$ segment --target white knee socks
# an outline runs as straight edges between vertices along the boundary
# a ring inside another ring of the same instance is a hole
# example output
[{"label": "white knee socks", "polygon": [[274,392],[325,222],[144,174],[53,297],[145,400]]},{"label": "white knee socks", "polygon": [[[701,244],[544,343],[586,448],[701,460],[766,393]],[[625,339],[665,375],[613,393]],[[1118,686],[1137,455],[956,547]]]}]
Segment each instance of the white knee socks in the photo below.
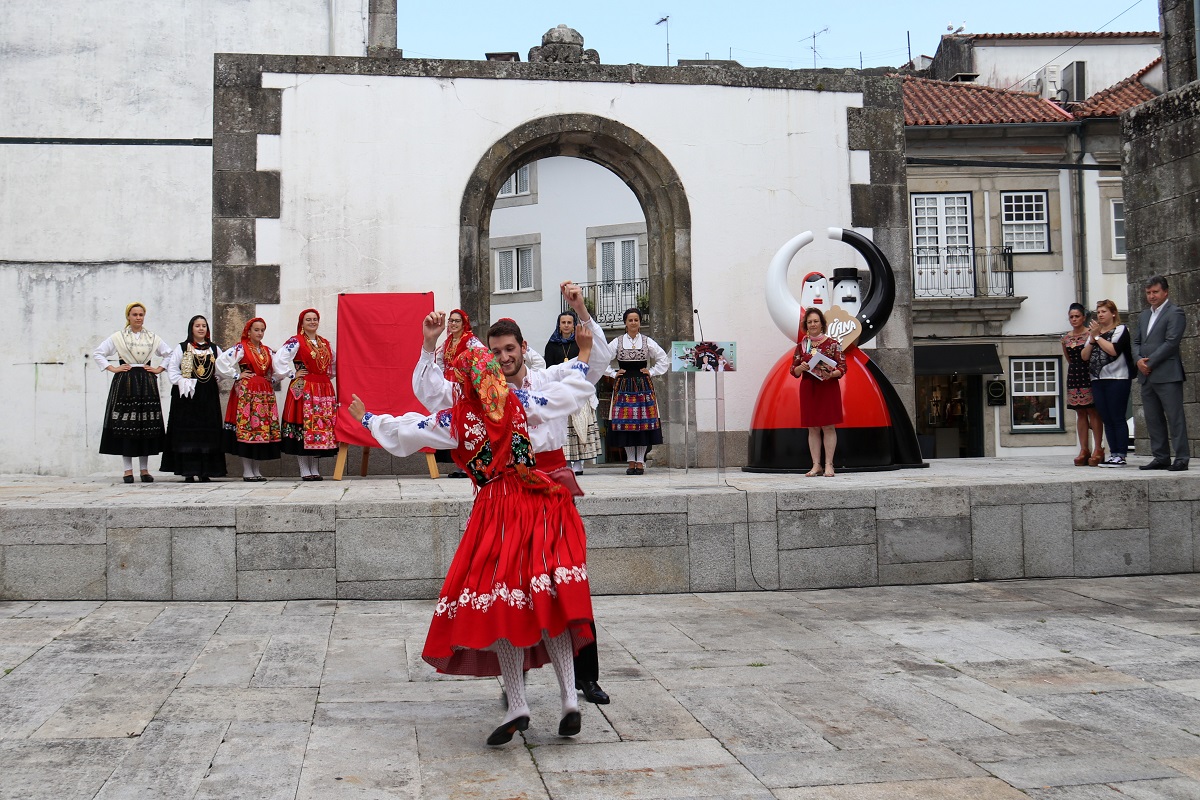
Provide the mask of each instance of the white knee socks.
[{"label": "white knee socks", "polygon": [[508,699],[508,712],[504,718],[502,724],[522,716],[529,716],[530,712],[526,699],[523,669],[524,663],[524,650],[517,648],[505,639],[499,639],[490,647],[497,656],[500,666],[502,682]]},{"label": "white knee socks", "polygon": [[139,456],[139,468],[141,472],[148,472],[148,462],[149,456]]},{"label": "white knee socks", "polygon": [[576,691],[571,632],[568,630],[551,639],[543,630],[543,639],[557,676],[560,687],[563,714],[579,710],[578,700]]},{"label": "white knee socks", "polygon": [[319,474],[316,465],[317,458],[313,456],[297,456],[297,460],[301,476],[306,477],[312,475]]},{"label": "white knee socks", "polygon": [[125,471],[132,472],[133,466],[132,461],[132,457],[128,456],[122,456],[123,468]]},{"label": "white knee socks", "polygon": [[644,461],[647,450],[646,446],[637,446],[633,447],[625,447],[626,460],[635,463],[644,463]]},{"label": "white knee socks", "polygon": [[243,478],[251,478],[255,477],[255,461],[247,458],[242,458],[243,474]]}]

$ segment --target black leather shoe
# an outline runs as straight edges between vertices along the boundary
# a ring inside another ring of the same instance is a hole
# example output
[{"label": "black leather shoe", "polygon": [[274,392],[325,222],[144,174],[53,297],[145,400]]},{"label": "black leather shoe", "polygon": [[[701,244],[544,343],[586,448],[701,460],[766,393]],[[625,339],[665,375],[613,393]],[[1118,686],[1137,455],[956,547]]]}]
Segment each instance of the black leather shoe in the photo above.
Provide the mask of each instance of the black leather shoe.
[{"label": "black leather shoe", "polygon": [[195,477],[191,475],[188,475],[184,477],[184,482],[187,483],[194,483],[195,481]]},{"label": "black leather shoe", "polygon": [[1169,461],[1160,459],[1155,459],[1150,462],[1139,467],[1140,470],[1167,470],[1171,468],[1171,465]]},{"label": "black leather shoe", "polygon": [[610,704],[610,696],[594,681],[586,681],[581,683],[577,684],[577,688],[582,692],[586,700],[595,704]]},{"label": "black leather shoe", "polygon": [[577,735],[581,729],[581,714],[577,711],[567,712],[562,719],[558,731],[558,735],[565,737]]},{"label": "black leather shoe", "polygon": [[151,474],[147,473],[142,473],[140,477],[141,482],[146,483],[150,483],[154,482],[154,478]]},{"label": "black leather shoe", "polygon": [[123,475],[123,483],[130,484],[134,483],[134,475]]},{"label": "black leather shoe", "polygon": [[199,476],[199,479],[198,479],[200,483],[207,483],[211,482],[211,478],[208,476]]},{"label": "black leather shoe", "polygon": [[520,731],[524,731],[528,729],[530,719],[529,716],[520,716],[496,728],[486,740],[486,744],[490,746],[498,746],[510,742],[516,732]]},{"label": "black leather shoe", "polygon": [[464,479],[468,477],[465,472],[459,471],[451,471],[446,477],[453,478],[460,478]]},{"label": "black leather shoe", "polygon": [[1177,459],[1169,468],[1170,471],[1188,471],[1188,460],[1184,459]]}]

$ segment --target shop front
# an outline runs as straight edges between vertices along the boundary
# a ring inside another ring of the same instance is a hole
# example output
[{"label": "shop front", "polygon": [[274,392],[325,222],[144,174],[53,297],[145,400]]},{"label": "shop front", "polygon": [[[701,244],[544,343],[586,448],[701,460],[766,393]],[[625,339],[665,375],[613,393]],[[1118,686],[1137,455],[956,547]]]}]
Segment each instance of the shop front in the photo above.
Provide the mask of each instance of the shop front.
[{"label": "shop front", "polygon": [[957,344],[953,345],[917,345],[914,350],[916,402],[916,430],[923,458],[985,457],[985,410],[988,401],[984,392],[989,378],[1004,374],[995,344]]}]

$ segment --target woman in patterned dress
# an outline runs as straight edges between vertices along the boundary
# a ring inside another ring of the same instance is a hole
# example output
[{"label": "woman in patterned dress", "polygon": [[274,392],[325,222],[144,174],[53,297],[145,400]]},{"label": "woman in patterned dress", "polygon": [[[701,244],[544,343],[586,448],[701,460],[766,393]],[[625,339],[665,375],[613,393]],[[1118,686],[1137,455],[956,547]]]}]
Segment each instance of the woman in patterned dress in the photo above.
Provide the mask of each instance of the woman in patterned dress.
[{"label": "woman in patterned dress", "polygon": [[287,370],[281,370],[270,348],[262,343],[266,328],[265,320],[257,317],[246,323],[239,344],[223,353],[217,363],[221,374],[236,381],[229,398],[224,424],[226,452],[241,457],[243,465],[243,481],[260,482],[267,480],[261,475],[261,461],[280,459],[281,436],[276,397],[271,382],[294,376]]},{"label": "woman in patterned dress", "polygon": [[226,469],[223,436],[223,426],[216,367],[221,351],[210,339],[208,321],[203,315],[195,315],[189,323],[187,339],[175,348],[166,365],[168,377],[173,384],[167,438],[159,471],[184,476],[185,482],[209,482],[212,477],[225,477]]},{"label": "woman in patterned dress", "polygon": [[[805,477],[834,477],[834,455],[836,448],[836,425],[843,421],[843,406],[839,381],[846,373],[846,360],[837,340],[826,335],[826,320],[820,309],[808,308],[804,317],[805,334],[798,344],[793,357],[792,375],[800,378],[800,426],[808,429],[809,447],[813,465]],[[822,361],[813,367],[814,356],[819,354],[833,362],[833,367]],[[822,471],[822,446],[825,458]]]},{"label": "woman in patterned dress", "polygon": [[[447,337],[435,355],[435,360],[442,369],[447,380],[452,380],[452,370],[455,359],[470,347],[483,347],[482,342],[473,334],[469,315],[463,309],[453,309],[446,318]],[[451,454],[447,451],[437,451],[437,461],[443,463],[452,462]],[[452,469],[446,477],[462,479],[468,477],[466,473],[459,469]]]},{"label": "woman in patterned dress", "polygon": [[[537,468],[527,426],[572,413],[593,390],[587,377],[591,334],[581,335],[581,358],[563,378],[538,391],[510,388],[495,356],[481,345],[467,348],[449,365],[456,393],[453,407],[428,416],[412,413],[398,417],[369,414],[357,395],[348,409],[390,453],[405,456],[427,447],[452,449],[455,461],[478,487],[472,511],[441,590],[421,657],[443,674],[501,676],[508,702],[508,713],[486,741],[490,745],[505,744],[531,724],[522,671],[552,662],[558,679],[563,711],[558,730],[560,737],[578,734],[581,724],[572,656],[593,640],[591,599],[586,566],[586,541],[582,521],[567,490]],[[436,324],[437,313],[429,315],[425,324]]]},{"label": "woman in patterned dress", "polygon": [[296,374],[286,392],[281,427],[282,451],[296,456],[303,481],[321,481],[317,459],[336,455],[335,423],[337,411],[336,396],[332,382],[335,372],[335,355],[329,340],[317,334],[321,317],[316,309],[303,310],[298,318],[296,335],[287,340],[276,355],[281,369]]},{"label": "woman in patterned dress", "polygon": [[[148,469],[148,456],[162,452],[165,439],[161,399],[157,376],[165,367],[150,365],[154,356],[164,359],[170,356],[172,349],[155,334],[144,328],[146,309],[143,303],[133,302],[125,307],[126,326],[105,339],[92,353],[93,360],[101,370],[114,373],[107,400],[99,453],[123,457],[125,483],[134,483],[132,457],[138,456],[142,483],[148,483],[154,480]],[[119,362],[115,365],[108,363],[113,359]]]},{"label": "woman in patterned dress", "polygon": [[[1073,303],[1069,306],[1068,319],[1072,329],[1061,337],[1061,346],[1067,362],[1066,386],[1067,392],[1067,407],[1076,411],[1076,425],[1080,451],[1073,461],[1076,466],[1097,465],[1104,459],[1104,450],[1102,446],[1103,421],[1094,403],[1088,362],[1081,355],[1091,339],[1087,324],[1087,311],[1081,303]],[[1095,445],[1089,449],[1089,430]]]},{"label": "woman in patterned dress", "polygon": [[658,404],[652,378],[664,374],[670,363],[666,353],[654,340],[640,332],[641,316],[639,309],[631,308],[624,312],[625,332],[610,343],[617,369],[610,368],[606,374],[616,377],[610,410],[607,446],[624,448],[629,465],[626,475],[642,475],[645,469],[644,459],[650,448],[663,442]]},{"label": "woman in patterned dress", "polygon": [[[563,449],[565,458],[576,475],[583,475],[583,461],[594,459],[600,455],[601,449],[599,430],[595,412],[598,402],[594,394],[568,421],[568,436]],[[567,362],[578,357],[579,348],[575,338],[577,318],[573,309],[559,315],[555,330],[545,346],[545,367],[550,367]]]}]

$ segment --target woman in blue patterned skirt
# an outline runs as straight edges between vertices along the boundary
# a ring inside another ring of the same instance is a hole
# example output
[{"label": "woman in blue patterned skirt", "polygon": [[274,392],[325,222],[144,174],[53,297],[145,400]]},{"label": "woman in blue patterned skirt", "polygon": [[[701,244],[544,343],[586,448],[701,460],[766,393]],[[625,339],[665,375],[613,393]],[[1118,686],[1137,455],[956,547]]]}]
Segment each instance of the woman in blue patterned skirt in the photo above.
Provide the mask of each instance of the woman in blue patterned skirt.
[{"label": "woman in blue patterned skirt", "polygon": [[610,343],[616,369],[609,368],[607,374],[616,378],[610,407],[608,447],[624,447],[629,466],[626,475],[642,475],[645,469],[644,459],[650,447],[663,441],[657,400],[652,378],[663,374],[669,369],[669,359],[666,353],[654,340],[640,332],[641,315],[638,309],[630,308],[624,312],[625,332]]}]

